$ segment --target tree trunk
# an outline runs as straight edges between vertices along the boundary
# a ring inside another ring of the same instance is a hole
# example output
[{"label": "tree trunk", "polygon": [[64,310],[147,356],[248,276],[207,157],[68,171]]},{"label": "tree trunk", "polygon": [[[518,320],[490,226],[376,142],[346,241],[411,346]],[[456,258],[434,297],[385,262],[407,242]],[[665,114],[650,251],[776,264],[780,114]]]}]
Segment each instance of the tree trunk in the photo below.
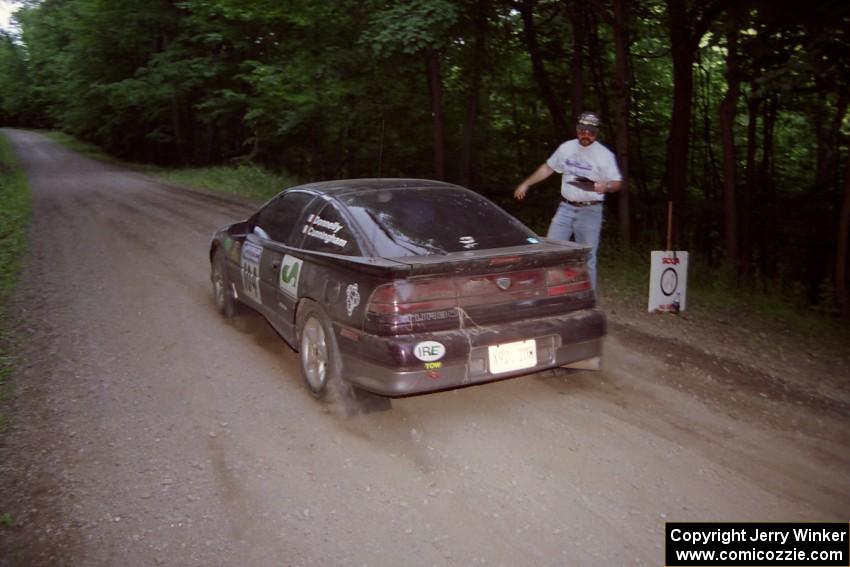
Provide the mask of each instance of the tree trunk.
[{"label": "tree trunk", "polygon": [[[176,163],[182,166],[186,165],[184,153],[184,144],[183,133],[181,125],[180,106],[177,93],[177,85],[172,83],[172,89],[169,102],[170,116],[173,135],[173,140],[174,152],[176,155]],[[158,38],[163,51],[167,50],[171,39],[166,34],[159,34]]]},{"label": "tree trunk", "polygon": [[[762,101],[761,106],[762,121],[761,128],[761,149],[762,159],[757,171],[757,176],[753,198],[757,200],[762,210],[766,210],[766,214],[760,215],[762,227],[770,227],[778,220],[774,218],[776,214],[775,206],[776,200],[773,166],[774,128],[778,113],[778,101],[776,95]],[[775,281],[781,252],[775,240],[765,230],[753,231],[754,251],[759,260],[759,275],[766,289],[768,283]]]},{"label": "tree trunk", "polygon": [[510,99],[511,119],[513,134],[513,146],[516,152],[517,168],[517,177],[524,175],[529,167],[527,163],[523,149],[522,136],[520,125],[519,111],[517,105],[516,87],[512,74],[509,70],[507,74],[510,90]]},{"label": "tree trunk", "polygon": [[692,107],[694,49],[691,45],[690,34],[690,23],[686,12],[684,0],[667,0],[669,19],[669,28],[673,66],[673,78],[674,84],[671,126],[667,144],[664,184],[667,191],[668,201],[673,203],[674,216],[672,226],[672,237],[673,247],[677,246],[681,230],[681,220],[685,207],[685,202]]},{"label": "tree trunk", "polygon": [[[850,101],[850,91],[841,90],[836,105],[836,109],[828,129],[823,134],[818,136],[818,153],[817,172],[815,186],[816,193],[826,190],[837,190],[839,184],[840,175],[838,162],[840,129]],[[826,104],[821,108],[827,108]]]},{"label": "tree trunk", "polygon": [[463,132],[463,140],[460,169],[460,184],[467,187],[473,188],[473,159],[475,144],[475,133],[479,102],[482,79],[482,70],[488,23],[489,0],[478,0],[475,12],[475,34],[472,55],[469,90],[467,100]]},{"label": "tree trunk", "polygon": [[723,156],[723,193],[726,251],[726,264],[734,273],[739,274],[736,194],[737,176],[737,162],[734,135],[736,108],[740,93],[739,55],[737,51],[738,43],[738,8],[734,5],[728,12],[729,30],[727,37],[727,92],[720,106],[719,118]]},{"label": "tree trunk", "polygon": [[627,246],[631,243],[631,220],[629,180],[629,146],[628,142],[629,134],[628,126],[630,93],[627,77],[630,64],[628,28],[627,30],[625,0],[614,0],[613,5],[614,16],[615,60],[614,92],[615,96],[616,146],[617,157],[623,180],[622,189],[617,193],[619,240],[622,245]]},{"label": "tree trunk", "polygon": [[564,118],[560,103],[553,89],[544,65],[537,40],[533,16],[535,0],[522,0],[516,5],[521,14],[524,26],[524,36],[532,65],[533,75],[546,105],[549,111],[556,134],[562,138],[567,138],[570,134],[570,130]]},{"label": "tree trunk", "polygon": [[761,178],[760,183],[767,199],[772,203],[775,199],[775,191],[776,185],[774,181],[775,176],[773,158],[775,122],[778,116],[778,108],[779,104],[777,98],[774,97],[767,100],[764,106],[764,115],[762,127],[763,132],[762,151]]},{"label": "tree trunk", "polygon": [[845,319],[850,319],[850,298],[848,298],[848,282],[847,273],[848,251],[848,241],[850,237],[850,156],[848,156],[843,188],[844,195],[839,220],[839,226],[837,243],[836,264],[836,296],[841,315]]},{"label": "tree trunk", "polygon": [[176,156],[176,163],[182,166],[186,165],[183,147],[183,134],[181,126],[180,107],[176,92],[172,92],[170,99],[170,113],[174,139],[173,143]]},{"label": "tree trunk", "polygon": [[[600,44],[599,31],[599,19],[597,13],[593,12],[587,16],[589,33],[587,35],[590,64],[589,67],[598,108],[590,109],[596,111],[603,119],[603,130],[609,135],[613,132],[607,118],[611,116],[609,105],[608,87],[601,71],[608,66],[603,55],[603,50]],[[605,52],[609,49],[606,45]]]},{"label": "tree trunk", "polygon": [[445,138],[442,97],[443,98],[440,64],[440,56],[438,51],[431,47],[427,47],[424,52],[427,80],[428,84],[433,125],[434,147],[434,173],[435,179],[441,180],[445,179]]},{"label": "tree trunk", "polygon": [[758,99],[752,98],[748,101],[747,147],[746,170],[746,180],[742,197],[741,208],[740,254],[739,267],[742,277],[750,279],[752,270],[751,262],[752,256],[752,232],[753,196],[756,189],[756,162],[758,117],[759,103]]},{"label": "tree trunk", "polygon": [[681,235],[682,219],[686,210],[685,203],[692,110],[693,80],[693,66],[699,42],[713,20],[729,2],[729,0],[715,0],[693,3],[692,13],[688,12],[686,0],[667,0],[668,25],[673,65],[673,103],[670,133],[668,137],[664,181],[669,201],[673,202],[674,216],[672,229],[674,246]]},{"label": "tree trunk", "polygon": [[572,123],[576,123],[579,117],[584,110],[584,52],[586,40],[585,27],[585,14],[583,2],[572,2],[569,9],[569,14],[571,23],[573,39],[573,55],[571,68],[572,82],[570,86]]}]

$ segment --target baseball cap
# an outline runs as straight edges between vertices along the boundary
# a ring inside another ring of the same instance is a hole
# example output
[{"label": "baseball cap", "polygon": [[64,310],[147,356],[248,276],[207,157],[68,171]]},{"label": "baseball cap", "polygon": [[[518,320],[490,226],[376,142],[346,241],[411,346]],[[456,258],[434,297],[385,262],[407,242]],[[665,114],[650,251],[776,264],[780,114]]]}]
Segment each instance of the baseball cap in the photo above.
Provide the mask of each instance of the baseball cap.
[{"label": "baseball cap", "polygon": [[593,112],[583,112],[580,116],[578,121],[577,128],[584,128],[592,130],[594,132],[598,132],[599,126],[601,125],[601,121],[597,114]]}]

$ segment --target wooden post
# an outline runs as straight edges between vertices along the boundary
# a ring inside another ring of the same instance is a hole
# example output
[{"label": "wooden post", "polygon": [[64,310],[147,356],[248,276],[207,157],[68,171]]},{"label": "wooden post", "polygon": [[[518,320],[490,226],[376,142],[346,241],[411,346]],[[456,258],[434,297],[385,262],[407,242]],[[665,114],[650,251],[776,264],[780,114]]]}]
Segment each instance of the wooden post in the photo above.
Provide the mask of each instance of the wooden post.
[{"label": "wooden post", "polygon": [[672,200],[668,202],[668,208],[667,231],[667,243],[666,250],[672,250],[672,218],[673,204]]}]

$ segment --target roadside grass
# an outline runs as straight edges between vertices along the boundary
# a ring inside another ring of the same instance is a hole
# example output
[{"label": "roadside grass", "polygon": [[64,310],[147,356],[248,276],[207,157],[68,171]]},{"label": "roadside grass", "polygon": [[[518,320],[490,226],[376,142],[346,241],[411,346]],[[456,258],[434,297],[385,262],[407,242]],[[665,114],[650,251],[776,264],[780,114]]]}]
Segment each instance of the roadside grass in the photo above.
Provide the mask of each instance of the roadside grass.
[{"label": "roadside grass", "polygon": [[276,174],[256,166],[243,164],[236,166],[225,166],[202,168],[170,169],[146,168],[145,173],[169,183],[204,188],[214,191],[238,196],[255,201],[264,201],[275,195],[284,189],[297,183],[293,178],[283,175]]},{"label": "roadside grass", "polygon": [[15,521],[13,516],[9,513],[5,513],[0,516],[0,526],[9,528],[15,526]]},{"label": "roadside grass", "polygon": [[78,153],[98,160],[116,164],[124,163],[112,156],[111,156],[98,146],[84,142],[61,131],[47,131],[37,130],[35,131],[58,143]]},{"label": "roadside grass", "polygon": [[12,331],[12,315],[8,308],[12,293],[18,282],[27,248],[27,228],[31,213],[30,192],[24,175],[12,153],[10,144],[5,136],[0,135],[0,203],[4,203],[0,209],[0,432],[5,428],[7,417],[3,407],[9,395],[9,378],[11,374],[15,350],[15,337]]},{"label": "roadside grass", "polygon": [[42,134],[72,150],[92,158],[112,163],[119,163],[124,166],[138,170],[167,183],[207,189],[213,191],[242,197],[254,201],[263,202],[288,187],[297,184],[296,180],[289,176],[276,174],[258,166],[250,164],[196,168],[164,168],[150,165],[130,164],[118,160],[95,145],[83,142],[65,133],[56,131],[43,131]]},{"label": "roadside grass", "polygon": [[[800,305],[798,295],[774,290],[761,290],[745,285],[738,286],[732,273],[722,269],[710,268],[702,263],[700,258],[690,255],[687,282],[687,317],[699,320],[702,316],[725,320],[743,327],[759,325],[759,321],[770,321],[785,327],[801,335],[816,337],[826,345],[845,351],[850,343],[850,325],[839,319],[835,310],[817,309]],[[643,310],[647,308],[649,291],[650,248],[624,250],[615,244],[606,246],[604,242],[600,249],[599,263],[601,296],[616,295],[628,304]]]}]

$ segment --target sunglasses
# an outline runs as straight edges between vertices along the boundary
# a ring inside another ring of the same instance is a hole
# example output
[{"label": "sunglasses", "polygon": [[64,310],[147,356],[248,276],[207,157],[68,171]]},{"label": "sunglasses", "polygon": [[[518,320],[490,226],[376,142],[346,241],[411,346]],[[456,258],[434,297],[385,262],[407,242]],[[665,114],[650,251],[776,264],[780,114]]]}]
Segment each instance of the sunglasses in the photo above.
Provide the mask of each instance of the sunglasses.
[{"label": "sunglasses", "polygon": [[584,134],[592,136],[596,136],[598,131],[594,129],[585,127],[577,127],[577,132],[581,134]]}]

